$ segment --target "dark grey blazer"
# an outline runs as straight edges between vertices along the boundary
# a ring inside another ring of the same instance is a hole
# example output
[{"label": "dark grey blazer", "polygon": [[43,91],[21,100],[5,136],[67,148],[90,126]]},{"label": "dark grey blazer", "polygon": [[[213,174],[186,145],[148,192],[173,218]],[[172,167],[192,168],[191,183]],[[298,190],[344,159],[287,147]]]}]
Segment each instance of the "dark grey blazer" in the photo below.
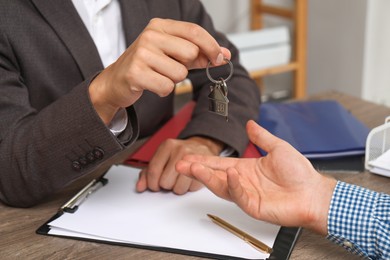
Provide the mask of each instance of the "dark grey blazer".
[{"label": "dark grey blazer", "polygon": [[[145,93],[135,106],[127,108],[130,122],[125,132],[118,138],[114,137],[102,122],[94,110],[88,95],[88,86],[91,80],[103,67],[96,48],[87,30],[70,0],[0,0],[0,199],[5,203],[16,206],[29,206],[34,204],[78,178],[96,169],[106,160],[130,146],[136,138],[150,135],[173,115],[173,94],[163,99],[152,93]],[[207,29],[222,45],[230,48],[233,54],[234,72],[232,79],[228,81],[229,93],[229,123],[224,118],[208,112],[208,96],[210,83],[203,69],[189,72],[189,77],[195,87],[194,98],[198,101],[192,120],[179,137],[184,138],[196,135],[207,136],[220,140],[236,150],[238,155],[242,153],[248,141],[245,132],[245,122],[258,116],[259,95],[257,87],[239,64],[236,49],[220,34],[216,32],[208,15],[198,0],[121,0],[122,15],[127,42],[129,46],[153,17],[169,18],[197,23]],[[228,71],[217,69],[216,74],[226,77]]]}]

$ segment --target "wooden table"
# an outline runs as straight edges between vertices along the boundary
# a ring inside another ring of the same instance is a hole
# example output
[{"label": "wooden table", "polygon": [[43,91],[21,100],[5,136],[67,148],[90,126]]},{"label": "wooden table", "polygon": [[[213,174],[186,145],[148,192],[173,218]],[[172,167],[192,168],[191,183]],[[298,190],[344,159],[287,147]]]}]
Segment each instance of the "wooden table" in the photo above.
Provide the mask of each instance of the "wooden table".
[{"label": "wooden table", "polygon": [[[0,259],[118,259],[147,259],[156,260],[167,259],[171,260],[194,259],[201,259],[201,258],[169,253],[96,243],[39,235],[35,233],[36,229],[49,219],[58,209],[62,205],[87,183],[89,179],[85,178],[80,180],[43,203],[35,207],[24,209],[8,207],[0,203]],[[359,259],[322,237],[304,229],[293,251],[290,259]],[[383,124],[385,117],[390,115],[390,108],[363,101],[363,100],[335,92],[330,92],[309,98],[312,100],[327,99],[337,100],[370,128]],[[376,191],[390,193],[390,179],[365,172],[363,173],[331,173],[335,178],[372,189]]]}]

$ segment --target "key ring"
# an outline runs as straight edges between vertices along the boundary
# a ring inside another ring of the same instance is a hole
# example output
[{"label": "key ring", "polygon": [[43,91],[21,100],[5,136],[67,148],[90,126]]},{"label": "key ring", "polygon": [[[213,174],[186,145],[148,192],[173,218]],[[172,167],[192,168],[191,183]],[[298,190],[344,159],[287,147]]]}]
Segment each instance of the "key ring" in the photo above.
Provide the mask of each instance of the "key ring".
[{"label": "key ring", "polygon": [[218,86],[221,87],[221,90],[226,97],[228,93],[228,89],[226,84],[226,80],[225,80],[221,77],[220,76],[219,81],[215,81],[218,82]]},{"label": "key ring", "polygon": [[[222,81],[220,80],[216,80],[212,78],[209,72],[209,68],[211,64],[211,62],[210,60],[206,68],[206,72],[207,76],[211,82],[215,83],[216,84],[220,83]],[[230,72],[229,76],[225,79],[224,80],[225,82],[229,80],[233,74],[233,65],[231,61],[226,58],[223,59],[229,64],[230,68]]]}]

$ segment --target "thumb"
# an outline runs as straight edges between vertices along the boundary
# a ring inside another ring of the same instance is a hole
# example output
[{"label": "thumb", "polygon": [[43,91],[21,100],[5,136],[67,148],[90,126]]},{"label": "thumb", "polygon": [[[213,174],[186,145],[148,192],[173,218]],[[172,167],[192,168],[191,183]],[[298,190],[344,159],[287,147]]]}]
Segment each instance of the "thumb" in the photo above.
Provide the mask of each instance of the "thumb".
[{"label": "thumb", "polygon": [[279,138],[273,135],[265,129],[252,120],[249,120],[246,127],[248,136],[251,142],[252,142],[267,153],[274,147],[279,143],[284,141]]},{"label": "thumb", "polygon": [[230,50],[224,47],[221,47],[221,51],[223,55],[223,57],[229,60],[231,59],[231,54]]}]

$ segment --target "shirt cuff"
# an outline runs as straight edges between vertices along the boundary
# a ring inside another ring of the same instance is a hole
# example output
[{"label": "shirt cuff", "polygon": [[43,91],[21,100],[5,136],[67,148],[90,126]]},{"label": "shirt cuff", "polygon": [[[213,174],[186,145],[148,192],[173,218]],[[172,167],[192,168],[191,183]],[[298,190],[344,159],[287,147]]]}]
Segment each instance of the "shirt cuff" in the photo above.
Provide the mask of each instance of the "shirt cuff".
[{"label": "shirt cuff", "polygon": [[328,215],[328,234],[327,239],[341,246],[356,255],[367,257],[372,254],[371,250],[370,237],[374,227],[372,222],[374,209],[379,194],[364,188],[338,181],[332,197]]},{"label": "shirt cuff", "polygon": [[126,129],[128,122],[128,116],[125,108],[120,108],[108,126],[109,129],[114,136],[118,136],[120,134]]},{"label": "shirt cuff", "polygon": [[228,157],[234,154],[235,151],[236,150],[231,147],[225,147],[221,152],[219,156],[224,157]]}]

